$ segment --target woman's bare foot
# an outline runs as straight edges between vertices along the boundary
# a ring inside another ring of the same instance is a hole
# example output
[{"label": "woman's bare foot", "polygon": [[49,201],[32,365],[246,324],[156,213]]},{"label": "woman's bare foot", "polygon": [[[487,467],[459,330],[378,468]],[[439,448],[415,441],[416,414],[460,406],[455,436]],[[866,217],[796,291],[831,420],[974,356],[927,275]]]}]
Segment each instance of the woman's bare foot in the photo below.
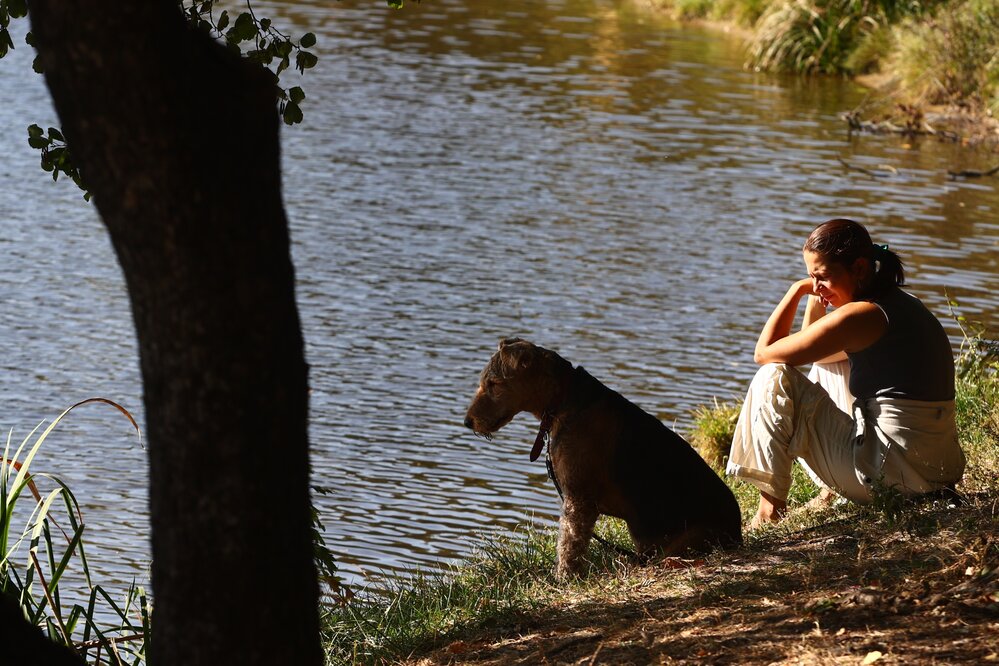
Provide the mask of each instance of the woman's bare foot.
[{"label": "woman's bare foot", "polygon": [[786,501],[777,499],[770,495],[761,491],[760,503],[757,514],[750,523],[750,529],[756,529],[766,523],[778,523],[787,513],[787,506]]},{"label": "woman's bare foot", "polygon": [[822,488],[817,496],[811,499],[805,506],[809,509],[819,509],[830,506],[834,503],[838,496],[835,492],[827,488]]}]

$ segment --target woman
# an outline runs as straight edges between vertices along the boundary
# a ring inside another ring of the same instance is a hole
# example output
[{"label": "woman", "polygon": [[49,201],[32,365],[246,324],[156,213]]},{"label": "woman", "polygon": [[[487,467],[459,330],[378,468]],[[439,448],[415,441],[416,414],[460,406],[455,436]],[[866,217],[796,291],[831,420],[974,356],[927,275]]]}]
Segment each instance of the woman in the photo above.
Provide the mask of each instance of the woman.
[{"label": "woman", "polygon": [[[901,290],[905,274],[899,257],[885,246],[874,245],[865,227],[849,219],[832,219],[815,228],[804,245],[803,256],[809,277],[793,283],[769,318],[757,342],[754,359],[763,366],[753,380],[736,427],[727,472],[758,486],[762,498],[752,526],[778,521],[785,513],[793,460],[799,457],[823,483],[850,500],[867,503],[879,484],[909,494],[925,493],[951,486],[960,480],[966,461],[957,441],[954,417],[954,365],[949,339],[938,321],[917,298]],[[822,387],[811,382],[793,367],[810,363],[832,363],[849,358],[849,390],[855,398],[852,415],[841,410]],[[790,331],[801,298],[817,296],[810,323],[794,334]]]}]

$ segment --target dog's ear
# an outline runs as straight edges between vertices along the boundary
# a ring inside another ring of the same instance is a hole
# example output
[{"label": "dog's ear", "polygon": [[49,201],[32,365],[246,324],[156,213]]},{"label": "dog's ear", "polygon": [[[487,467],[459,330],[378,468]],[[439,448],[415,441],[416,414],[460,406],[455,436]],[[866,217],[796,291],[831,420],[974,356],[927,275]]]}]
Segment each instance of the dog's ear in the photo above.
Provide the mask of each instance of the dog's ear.
[{"label": "dog's ear", "polygon": [[499,350],[499,354],[506,366],[513,370],[522,370],[531,367],[538,358],[540,349],[530,342],[517,338],[510,338],[502,341]]},{"label": "dog's ear", "polygon": [[506,346],[515,344],[519,342],[524,342],[521,338],[517,337],[512,337],[503,339],[499,343],[498,350],[503,350]]}]

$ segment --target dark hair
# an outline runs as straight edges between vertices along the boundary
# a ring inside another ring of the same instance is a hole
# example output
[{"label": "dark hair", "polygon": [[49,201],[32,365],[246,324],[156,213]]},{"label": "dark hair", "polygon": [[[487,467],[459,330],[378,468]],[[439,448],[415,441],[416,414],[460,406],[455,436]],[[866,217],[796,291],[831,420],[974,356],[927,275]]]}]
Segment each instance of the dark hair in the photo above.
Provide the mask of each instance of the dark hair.
[{"label": "dark hair", "polygon": [[865,258],[869,261],[874,273],[874,278],[871,284],[863,286],[862,293],[855,295],[860,298],[868,298],[878,295],[890,286],[900,286],[905,284],[904,267],[900,257],[885,245],[874,244],[866,228],[858,222],[844,218],[837,218],[826,221],[813,230],[804,244],[803,250],[814,252],[826,260],[835,262],[850,269],[858,258]]}]

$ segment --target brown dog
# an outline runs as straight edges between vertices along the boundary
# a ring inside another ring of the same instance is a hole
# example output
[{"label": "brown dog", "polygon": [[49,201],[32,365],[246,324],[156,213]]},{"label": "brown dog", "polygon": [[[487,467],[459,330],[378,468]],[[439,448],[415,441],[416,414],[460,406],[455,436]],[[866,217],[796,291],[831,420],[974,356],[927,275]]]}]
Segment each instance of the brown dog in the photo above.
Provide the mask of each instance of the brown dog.
[{"label": "brown dog", "polygon": [[554,352],[517,338],[504,340],[481,374],[479,388],[468,410],[464,424],[479,435],[489,436],[511,421],[516,414],[527,410],[542,422],[531,460],[537,459],[547,431],[554,474],[564,493],[559,535],[557,574],[578,572],[599,513],[624,519],[640,555],[646,555],[658,550],[669,556],[741,544],[741,519],[739,506],[730,490],[684,439],[646,412]]}]

